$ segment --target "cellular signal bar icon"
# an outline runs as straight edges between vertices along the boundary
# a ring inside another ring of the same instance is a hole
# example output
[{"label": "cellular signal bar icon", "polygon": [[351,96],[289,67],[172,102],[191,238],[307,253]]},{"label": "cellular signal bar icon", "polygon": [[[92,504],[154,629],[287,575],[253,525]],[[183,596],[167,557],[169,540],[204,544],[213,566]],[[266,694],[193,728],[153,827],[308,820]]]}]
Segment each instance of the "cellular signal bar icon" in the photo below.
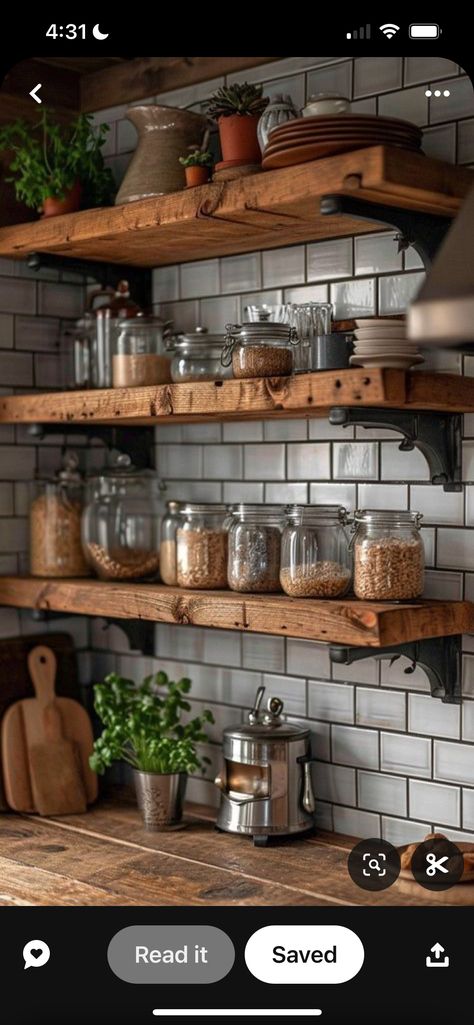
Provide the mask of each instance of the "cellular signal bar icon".
[{"label": "cellular signal bar icon", "polygon": [[365,27],[361,27],[345,34],[347,40],[356,39],[360,39],[362,40],[371,38],[371,25],[367,24]]}]

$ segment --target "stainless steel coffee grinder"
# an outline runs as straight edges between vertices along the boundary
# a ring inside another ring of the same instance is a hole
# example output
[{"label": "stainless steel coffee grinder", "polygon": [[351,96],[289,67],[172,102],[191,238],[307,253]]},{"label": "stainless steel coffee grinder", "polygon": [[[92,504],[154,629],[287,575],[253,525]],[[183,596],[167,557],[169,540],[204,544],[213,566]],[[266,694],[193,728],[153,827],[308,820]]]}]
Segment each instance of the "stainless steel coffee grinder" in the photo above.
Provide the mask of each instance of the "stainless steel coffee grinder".
[{"label": "stainless steel coffee grinder", "polygon": [[221,791],[221,801],[216,825],[219,830],[253,836],[255,846],[264,846],[271,837],[278,837],[309,832],[314,826],[315,800],[311,772],[310,730],[288,722],[282,717],[283,703],[278,697],[269,698],[265,710],[260,710],[265,687],[260,687],[257,692],[255,703],[248,716],[248,724],[240,723],[225,729],[223,735],[224,767],[214,781]]}]

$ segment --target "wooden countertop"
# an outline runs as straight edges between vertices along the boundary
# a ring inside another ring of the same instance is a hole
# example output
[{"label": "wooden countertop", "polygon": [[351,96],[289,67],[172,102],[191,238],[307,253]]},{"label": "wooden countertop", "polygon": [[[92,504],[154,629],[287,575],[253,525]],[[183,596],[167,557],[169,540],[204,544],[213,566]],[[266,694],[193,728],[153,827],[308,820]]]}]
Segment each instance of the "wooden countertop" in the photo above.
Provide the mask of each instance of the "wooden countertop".
[{"label": "wooden countertop", "polygon": [[255,849],[249,839],[215,832],[211,810],[198,806],[188,806],[186,828],[164,833],[144,832],[136,806],[121,799],[107,797],[86,814],[53,819],[11,814],[0,814],[0,904],[39,906],[59,905],[186,906],[226,905],[241,906],[429,906],[438,902],[437,897],[413,883],[398,883],[385,891],[372,894],[355,886],[346,871],[347,855],[355,840],[343,835],[322,833],[312,838],[288,841],[263,849]]}]

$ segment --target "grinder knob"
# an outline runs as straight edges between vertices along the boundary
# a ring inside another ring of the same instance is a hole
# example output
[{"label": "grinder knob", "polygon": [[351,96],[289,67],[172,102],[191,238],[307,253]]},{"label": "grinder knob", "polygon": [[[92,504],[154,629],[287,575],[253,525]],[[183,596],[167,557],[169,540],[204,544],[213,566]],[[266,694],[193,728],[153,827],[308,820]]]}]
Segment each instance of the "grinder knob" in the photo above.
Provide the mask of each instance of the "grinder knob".
[{"label": "grinder knob", "polygon": [[226,781],[223,776],[223,775],[219,773],[215,778],[214,781],[215,785],[222,791],[226,790]]}]

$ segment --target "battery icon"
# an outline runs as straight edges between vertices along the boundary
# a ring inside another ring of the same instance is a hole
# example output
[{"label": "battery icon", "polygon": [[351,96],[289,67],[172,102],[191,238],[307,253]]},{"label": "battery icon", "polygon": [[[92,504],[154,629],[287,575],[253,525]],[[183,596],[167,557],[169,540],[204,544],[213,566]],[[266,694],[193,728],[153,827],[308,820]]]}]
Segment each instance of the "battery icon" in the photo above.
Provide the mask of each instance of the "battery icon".
[{"label": "battery icon", "polygon": [[440,34],[440,30],[439,25],[432,23],[425,24],[411,24],[409,27],[409,37],[416,40],[425,39],[429,40],[438,38]]}]

